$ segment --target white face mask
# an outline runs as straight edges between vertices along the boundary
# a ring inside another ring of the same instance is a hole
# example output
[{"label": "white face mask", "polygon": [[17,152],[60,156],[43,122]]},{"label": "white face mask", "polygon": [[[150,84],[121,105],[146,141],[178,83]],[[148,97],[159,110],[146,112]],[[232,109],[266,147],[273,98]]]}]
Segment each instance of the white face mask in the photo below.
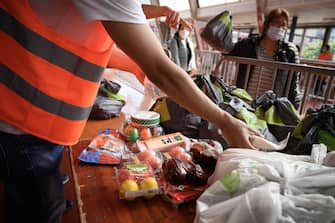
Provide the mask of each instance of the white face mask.
[{"label": "white face mask", "polygon": [[180,31],[179,29],[179,37],[184,40],[187,39],[188,35],[189,35],[189,31],[185,29],[181,29]]},{"label": "white face mask", "polygon": [[267,36],[272,40],[276,41],[282,39],[284,37],[285,33],[285,29],[283,28],[276,27],[274,26],[270,26],[267,32]]}]

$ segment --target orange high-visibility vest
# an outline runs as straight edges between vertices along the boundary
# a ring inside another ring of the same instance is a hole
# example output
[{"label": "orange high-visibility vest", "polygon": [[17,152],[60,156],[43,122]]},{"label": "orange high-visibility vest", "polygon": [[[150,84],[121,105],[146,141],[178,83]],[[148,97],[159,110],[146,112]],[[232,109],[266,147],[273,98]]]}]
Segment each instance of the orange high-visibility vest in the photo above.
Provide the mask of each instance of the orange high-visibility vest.
[{"label": "orange high-visibility vest", "polygon": [[101,75],[108,61],[113,44],[109,38],[110,44],[103,52],[94,50],[94,46],[90,49],[72,41],[51,29],[43,23],[36,20],[37,16],[30,7],[28,1],[12,1],[0,0],[0,108],[0,119],[19,128],[28,133],[55,143],[67,145],[75,144],[78,140],[91,110],[99,85]]}]

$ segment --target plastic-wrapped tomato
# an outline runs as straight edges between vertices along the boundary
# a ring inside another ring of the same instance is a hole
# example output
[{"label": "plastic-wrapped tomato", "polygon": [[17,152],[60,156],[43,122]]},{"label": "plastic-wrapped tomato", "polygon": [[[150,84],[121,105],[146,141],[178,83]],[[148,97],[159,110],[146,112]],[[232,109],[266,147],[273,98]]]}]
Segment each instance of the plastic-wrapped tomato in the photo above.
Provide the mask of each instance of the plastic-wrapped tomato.
[{"label": "plastic-wrapped tomato", "polygon": [[130,131],[135,127],[133,127],[129,124],[126,124],[123,129],[123,133],[126,135],[129,135]]},{"label": "plastic-wrapped tomato", "polygon": [[148,161],[150,166],[155,169],[160,168],[162,164],[162,160],[159,158],[155,156],[152,156],[154,157],[150,157],[152,158],[146,161]]},{"label": "plastic-wrapped tomato", "polygon": [[178,146],[174,146],[176,147],[171,148],[169,151],[170,156],[174,157],[178,157],[181,155],[179,154],[185,153],[185,151],[182,147]]},{"label": "plastic-wrapped tomato", "polygon": [[138,154],[139,161],[140,160],[146,160],[150,159],[150,158],[155,156],[155,152],[152,150],[145,150],[141,152]]}]

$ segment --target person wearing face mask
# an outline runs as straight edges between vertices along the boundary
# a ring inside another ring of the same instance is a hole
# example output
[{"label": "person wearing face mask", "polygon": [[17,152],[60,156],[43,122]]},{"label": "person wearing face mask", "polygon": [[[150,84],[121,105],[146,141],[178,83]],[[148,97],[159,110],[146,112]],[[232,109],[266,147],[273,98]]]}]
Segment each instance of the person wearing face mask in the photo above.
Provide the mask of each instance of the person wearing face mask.
[{"label": "person wearing face mask", "polygon": [[[322,95],[322,94],[324,91],[326,84],[326,77],[320,76],[318,77],[317,78],[314,93],[314,94],[318,95]],[[326,44],[321,48],[318,59],[321,60],[326,60],[331,61],[332,59],[332,54],[330,51],[330,45],[328,44]]]},{"label": "person wearing face mask", "polygon": [[193,45],[189,38],[190,30],[187,28],[181,25],[179,25],[178,29],[175,34],[173,38],[168,42],[168,47],[171,53],[171,57],[174,62],[189,74],[193,74],[196,73],[195,55]]},{"label": "person wearing face mask", "polygon": [[330,48],[329,44],[325,44],[321,49],[318,59],[321,60],[332,60],[332,53],[330,52]]},{"label": "person wearing face mask", "polygon": [[[228,55],[243,57],[254,58],[264,60],[277,61],[281,62],[296,63],[300,62],[298,50],[294,44],[290,42],[286,42],[283,38],[288,27],[289,15],[288,10],[281,8],[270,10],[264,23],[264,28],[262,34],[253,34],[247,38],[241,40],[236,43],[233,50]],[[237,87],[243,88],[245,83],[247,83],[247,90],[253,97],[261,95],[265,92],[272,89],[276,95],[280,97],[285,96],[285,90],[289,80],[289,73],[285,70],[278,70],[275,76],[274,74],[274,68],[252,66],[248,77],[247,72],[247,65],[241,64],[238,71],[236,83]],[[294,73],[291,83],[288,98],[297,109],[300,102],[298,86],[298,74]],[[259,78],[262,73],[261,79]]]}]

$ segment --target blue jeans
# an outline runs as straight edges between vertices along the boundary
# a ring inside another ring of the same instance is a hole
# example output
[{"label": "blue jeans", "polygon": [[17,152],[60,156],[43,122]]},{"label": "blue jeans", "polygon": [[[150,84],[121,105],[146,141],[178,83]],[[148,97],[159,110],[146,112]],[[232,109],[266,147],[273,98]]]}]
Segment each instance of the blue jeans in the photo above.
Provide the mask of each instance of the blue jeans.
[{"label": "blue jeans", "polygon": [[5,223],[29,222],[40,223],[59,223],[66,206],[64,191],[59,168],[62,157],[63,146],[52,143],[30,135],[13,135],[0,132],[0,178],[4,179],[5,193]]}]

